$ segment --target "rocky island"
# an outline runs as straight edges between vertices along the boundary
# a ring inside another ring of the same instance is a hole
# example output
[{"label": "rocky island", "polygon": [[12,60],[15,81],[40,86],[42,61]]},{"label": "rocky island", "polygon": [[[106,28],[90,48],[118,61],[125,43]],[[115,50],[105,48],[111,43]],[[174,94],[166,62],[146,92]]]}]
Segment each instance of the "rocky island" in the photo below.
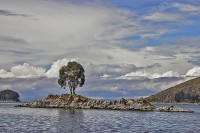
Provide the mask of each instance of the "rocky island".
[{"label": "rocky island", "polygon": [[153,105],[147,100],[143,98],[137,99],[138,100],[130,99],[128,100],[123,98],[119,100],[108,101],[102,100],[98,100],[90,98],[85,97],[80,95],[75,95],[75,91],[78,86],[81,87],[84,85],[85,81],[85,71],[82,65],[74,61],[70,62],[68,62],[67,66],[63,66],[59,71],[59,74],[58,83],[61,87],[65,89],[67,85],[68,86],[71,94],[54,95],[52,94],[41,100],[38,100],[24,104],[17,105],[17,107],[22,107],[43,108],[53,108],[82,109],[99,109],[120,110],[125,110],[146,111],[152,111],[173,112],[192,112],[192,111],[180,109],[175,107],[168,107],[160,109],[156,109],[154,105]]},{"label": "rocky island", "polygon": [[85,109],[102,109],[121,110],[134,110],[147,111],[151,111],[155,109],[155,107],[151,104],[142,98],[142,99],[135,100],[131,99],[129,100],[123,99],[123,98],[119,100],[109,101],[98,100],[84,97],[79,95],[71,94],[69,94],[55,95],[52,94],[41,100],[38,100],[36,101],[18,105],[18,107],[27,107],[46,108],[66,108]]},{"label": "rocky island", "polygon": [[0,102],[20,102],[19,97],[20,97],[18,93],[14,91],[10,90],[2,90],[4,91],[0,91]]},{"label": "rocky island", "polygon": [[81,96],[82,95],[68,94],[56,95],[50,94],[52,95],[49,95],[45,98],[41,100],[38,100],[31,102],[17,105],[16,107],[21,107],[40,108],[56,108],[75,109],[95,109],[114,110],[124,110],[143,111],[153,111],[172,112],[192,112],[192,111],[180,109],[175,107],[170,107],[170,109],[166,107],[167,108],[162,108],[162,110],[158,108],[155,108],[155,106],[151,104],[143,98],[137,99],[138,100],[130,99],[128,100],[123,98],[119,100],[110,101],[98,100],[85,97]]}]

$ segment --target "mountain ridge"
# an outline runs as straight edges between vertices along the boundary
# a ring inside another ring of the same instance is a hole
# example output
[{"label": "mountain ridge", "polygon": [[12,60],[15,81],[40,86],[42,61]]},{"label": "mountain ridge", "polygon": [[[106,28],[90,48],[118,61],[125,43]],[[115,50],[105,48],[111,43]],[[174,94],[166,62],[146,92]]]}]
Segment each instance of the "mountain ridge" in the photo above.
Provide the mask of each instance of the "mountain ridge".
[{"label": "mountain ridge", "polygon": [[162,103],[200,103],[200,77],[197,78],[193,79],[192,79],[174,86],[164,90],[156,94],[150,96],[145,99],[151,102]]}]

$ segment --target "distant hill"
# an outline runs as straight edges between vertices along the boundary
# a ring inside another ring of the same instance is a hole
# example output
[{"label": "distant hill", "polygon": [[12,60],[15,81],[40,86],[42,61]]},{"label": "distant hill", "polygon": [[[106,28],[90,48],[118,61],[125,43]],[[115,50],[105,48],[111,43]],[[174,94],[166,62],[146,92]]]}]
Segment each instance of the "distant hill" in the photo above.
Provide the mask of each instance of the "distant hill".
[{"label": "distant hill", "polygon": [[200,77],[185,82],[177,85],[175,86],[160,92],[154,95],[152,95],[146,98],[146,100],[150,101],[150,102],[167,103],[200,103]]},{"label": "distant hill", "polygon": [[0,101],[7,102],[11,102],[9,101],[16,102],[20,102],[19,97],[20,97],[18,93],[14,91],[10,90],[2,90],[4,91],[0,91]]}]

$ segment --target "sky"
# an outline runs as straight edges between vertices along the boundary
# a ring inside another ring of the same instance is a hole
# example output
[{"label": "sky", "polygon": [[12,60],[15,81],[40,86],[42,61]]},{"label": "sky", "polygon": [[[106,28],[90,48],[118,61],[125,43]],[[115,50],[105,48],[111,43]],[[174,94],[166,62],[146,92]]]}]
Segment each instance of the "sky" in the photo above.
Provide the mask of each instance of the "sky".
[{"label": "sky", "polygon": [[200,21],[200,1],[196,0],[120,0],[26,0],[1,0],[0,5],[0,90],[11,89],[19,93],[22,101],[28,101],[38,99],[45,97],[49,94],[56,94],[69,93],[69,89],[62,89],[57,82],[59,69],[70,61],[76,61],[82,64],[85,70],[86,80],[84,86],[76,90],[77,94],[100,99],[138,98],[148,96],[193,78],[200,76],[200,29],[199,25]]}]

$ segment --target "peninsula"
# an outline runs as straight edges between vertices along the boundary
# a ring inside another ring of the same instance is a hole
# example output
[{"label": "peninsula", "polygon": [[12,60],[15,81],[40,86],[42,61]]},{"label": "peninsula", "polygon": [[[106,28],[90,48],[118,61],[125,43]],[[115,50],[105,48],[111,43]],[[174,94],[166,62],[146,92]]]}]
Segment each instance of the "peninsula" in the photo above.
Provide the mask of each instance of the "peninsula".
[{"label": "peninsula", "polygon": [[192,79],[188,81],[182,83],[170,88],[160,92],[154,95],[152,95],[146,98],[147,101],[154,103],[200,103],[200,77],[197,78],[193,79]]}]

